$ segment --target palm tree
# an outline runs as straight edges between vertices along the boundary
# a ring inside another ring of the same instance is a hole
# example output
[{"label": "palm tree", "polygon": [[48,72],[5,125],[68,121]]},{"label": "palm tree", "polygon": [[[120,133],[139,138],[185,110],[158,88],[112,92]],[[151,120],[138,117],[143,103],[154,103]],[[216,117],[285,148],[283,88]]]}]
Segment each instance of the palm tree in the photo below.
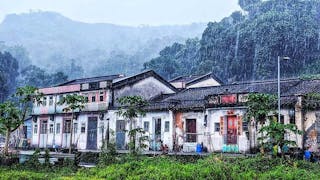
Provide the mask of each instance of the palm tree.
[{"label": "palm tree", "polygon": [[70,140],[69,153],[73,152],[72,151],[72,145],[73,127],[73,119],[75,118],[75,114],[76,112],[80,112],[84,107],[84,103],[86,103],[87,102],[84,96],[79,95],[75,94],[70,94],[72,95],[67,95],[67,96],[62,98],[57,104],[60,105],[66,104],[67,106],[64,108],[63,109],[64,112],[71,112],[72,114],[71,124],[70,129]]},{"label": "palm tree", "polygon": [[5,132],[6,136],[6,138],[4,150],[4,154],[7,155],[8,153],[8,147],[10,136],[10,134],[20,127],[20,126],[24,121],[29,111],[31,110],[32,106],[32,102],[37,102],[35,103],[41,102],[40,100],[42,96],[42,93],[39,93],[37,88],[30,86],[26,86],[24,87],[18,88],[14,96],[19,104],[19,108],[12,102],[8,101],[4,102],[5,103],[0,104],[0,124],[1,130]]},{"label": "palm tree", "polygon": [[133,154],[135,151],[135,141],[136,131],[134,131],[133,126],[133,120],[139,116],[145,116],[146,113],[143,107],[147,105],[147,101],[145,101],[142,97],[138,96],[123,96],[125,97],[118,98],[117,101],[119,102],[121,106],[117,113],[118,115],[123,117],[127,120],[128,120],[130,124],[129,127],[129,134],[130,140],[129,145],[129,149]]}]

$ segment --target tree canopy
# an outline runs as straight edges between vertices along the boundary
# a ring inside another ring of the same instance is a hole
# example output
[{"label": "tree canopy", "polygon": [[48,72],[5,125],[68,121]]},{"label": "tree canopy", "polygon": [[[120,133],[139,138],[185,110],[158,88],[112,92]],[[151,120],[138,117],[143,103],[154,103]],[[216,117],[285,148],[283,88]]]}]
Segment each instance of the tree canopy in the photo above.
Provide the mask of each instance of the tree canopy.
[{"label": "tree canopy", "polygon": [[[168,78],[170,78],[181,75],[200,74],[213,72],[219,77],[226,82],[249,80],[257,80],[275,78],[277,74],[273,72],[277,67],[277,56],[289,56],[291,60],[281,62],[283,77],[292,77],[310,73],[319,73],[318,68],[320,60],[320,0],[239,0],[239,4],[244,11],[235,12],[230,15],[219,22],[210,22],[202,35],[199,46],[188,46],[187,44],[173,45],[165,49],[160,53],[158,57],[145,64],[146,68],[151,68]],[[186,52],[193,52],[185,56],[180,56]],[[191,64],[191,67],[184,66],[184,64]],[[171,51],[167,50],[170,47]]]}]

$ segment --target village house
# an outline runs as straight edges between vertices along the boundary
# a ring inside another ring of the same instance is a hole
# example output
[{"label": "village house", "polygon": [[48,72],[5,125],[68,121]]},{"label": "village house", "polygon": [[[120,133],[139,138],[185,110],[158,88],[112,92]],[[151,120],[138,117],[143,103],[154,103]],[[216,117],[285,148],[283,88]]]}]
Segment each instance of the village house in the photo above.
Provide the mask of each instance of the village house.
[{"label": "village house", "polygon": [[222,81],[212,73],[208,73],[204,75],[196,75],[180,76],[169,81],[172,85],[178,89],[192,88],[201,87],[219,86],[225,83]]},{"label": "village house", "polygon": [[[34,105],[32,114],[33,118],[32,138],[31,142],[32,146],[43,148],[50,147],[57,147],[66,148],[70,146],[70,132],[73,131],[73,145],[78,149],[88,149],[92,150],[99,149],[102,144],[102,140],[106,132],[107,120],[111,129],[116,131],[117,135],[122,137],[117,137],[117,141],[123,141],[116,143],[125,145],[124,130],[128,128],[123,119],[116,117],[116,111],[111,108],[116,105],[116,99],[121,96],[138,95],[147,100],[161,93],[175,93],[176,89],[170,84],[152,71],[147,71],[130,77],[124,77],[120,75],[105,76],[99,77],[79,79],[67,82],[54,87],[39,89],[44,94],[43,103]],[[75,93],[85,96],[88,101],[82,111],[76,113],[76,118],[73,123],[73,130],[70,129],[71,125],[71,114],[63,111],[66,105],[58,105],[57,103],[60,99],[68,94],[73,94]]]},{"label": "village house", "polygon": [[[149,105],[145,108],[147,112],[146,116],[137,118],[134,122],[134,127],[140,127],[144,129],[149,138],[147,150],[157,151],[161,149],[161,145],[167,145],[170,151],[192,152],[196,150],[197,145],[201,144],[209,152],[219,151],[228,152],[245,152],[257,146],[258,133],[253,123],[248,123],[245,119],[247,97],[249,93],[264,93],[275,94],[277,90],[277,82],[272,80],[267,81],[245,82],[230,84],[225,84],[210,73],[203,76],[189,78],[183,77],[168,82],[151,70],[128,77],[124,77],[120,75],[106,76],[74,80],[54,87],[39,89],[44,95],[42,104],[35,104],[33,109],[32,132],[32,146],[43,148],[54,146],[64,148],[69,147],[71,115],[62,111],[64,107],[56,104],[62,96],[72,93],[84,95],[89,101],[85,105],[85,109],[78,113],[74,122],[73,145],[80,150],[95,150],[100,149],[108,127],[116,143],[117,150],[127,149],[128,138],[126,130],[128,130],[128,122],[123,117],[119,117],[117,113],[119,106],[116,99],[123,96],[138,95],[149,101]],[[320,104],[305,97],[312,93],[320,93],[320,80],[283,79],[281,83],[281,122],[296,124],[299,129],[306,132],[302,135],[288,134],[285,138],[297,141],[298,147],[311,146],[317,150],[320,139],[320,111],[316,111]],[[304,108],[307,103],[309,108]]]}]

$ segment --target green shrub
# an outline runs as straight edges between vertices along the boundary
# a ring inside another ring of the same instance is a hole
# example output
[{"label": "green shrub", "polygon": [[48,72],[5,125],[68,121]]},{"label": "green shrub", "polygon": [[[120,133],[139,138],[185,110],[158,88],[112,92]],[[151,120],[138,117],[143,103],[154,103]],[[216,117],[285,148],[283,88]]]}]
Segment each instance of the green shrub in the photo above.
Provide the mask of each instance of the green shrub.
[{"label": "green shrub", "polygon": [[163,179],[218,179],[227,180],[234,179],[238,180],[247,179],[320,179],[319,165],[304,161],[297,161],[280,159],[271,159],[263,157],[256,157],[252,158],[244,157],[234,157],[212,156],[200,159],[195,161],[190,157],[190,162],[183,160],[181,156],[178,160],[174,157],[145,157],[137,159],[130,156],[123,156],[120,160],[106,166],[87,169],[83,168],[79,169],[73,169],[70,161],[70,167],[67,163],[62,167],[51,167],[51,170],[45,169],[37,171],[27,170],[23,167],[19,166],[12,168],[0,168],[0,179],[116,179],[140,179],[144,180]]}]

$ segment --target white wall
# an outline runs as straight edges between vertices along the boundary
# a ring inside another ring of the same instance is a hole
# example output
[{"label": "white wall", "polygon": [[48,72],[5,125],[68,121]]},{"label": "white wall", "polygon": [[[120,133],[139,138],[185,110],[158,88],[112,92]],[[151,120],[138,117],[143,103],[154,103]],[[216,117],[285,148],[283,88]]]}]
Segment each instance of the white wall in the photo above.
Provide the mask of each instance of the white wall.
[{"label": "white wall", "polygon": [[[149,131],[145,134],[149,136],[150,143],[151,142],[156,139],[154,138],[155,126],[156,119],[161,119],[161,139],[163,142],[163,144],[165,144],[170,148],[168,149],[172,149],[173,140],[172,137],[173,120],[172,113],[168,111],[165,111],[161,112],[147,112],[145,117],[143,117],[139,118],[139,121],[138,126],[142,128],[144,128],[144,122],[149,122]],[[165,122],[169,122],[169,129],[166,133],[165,130]]]},{"label": "white wall", "polygon": [[[222,109],[216,108],[218,109],[211,109],[207,110],[208,116],[208,124],[209,132],[211,136],[212,144],[208,144],[208,147],[210,151],[220,151],[222,150],[223,142],[223,135],[220,135],[220,132],[215,132],[214,125],[216,123],[220,123],[220,117],[228,115],[228,111],[230,111],[230,109]],[[239,137],[238,135],[238,141],[239,151],[242,152],[246,151],[249,149],[248,144],[249,146],[249,142],[246,136],[245,132],[242,131],[242,133]],[[244,109],[232,109],[234,113],[234,115],[241,116],[243,121],[243,118],[245,111]]]},{"label": "white wall", "polygon": [[192,88],[203,87],[214,86],[218,86],[221,84],[219,83],[214,79],[212,78],[208,79],[207,79],[191,85],[187,86],[187,88]]}]

